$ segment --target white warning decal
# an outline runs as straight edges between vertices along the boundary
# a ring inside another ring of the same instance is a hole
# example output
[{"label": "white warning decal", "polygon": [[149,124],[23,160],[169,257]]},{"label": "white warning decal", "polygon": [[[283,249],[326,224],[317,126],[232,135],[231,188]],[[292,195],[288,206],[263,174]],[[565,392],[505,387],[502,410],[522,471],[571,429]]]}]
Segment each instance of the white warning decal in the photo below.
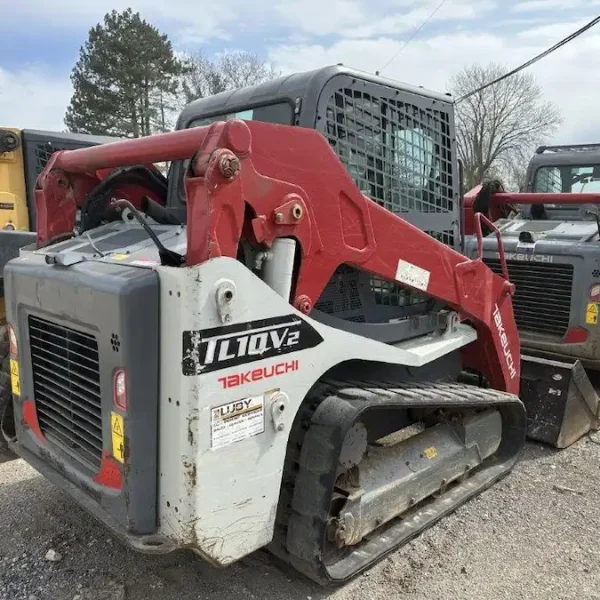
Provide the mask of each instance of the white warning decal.
[{"label": "white warning decal", "polygon": [[400,259],[398,263],[396,274],[396,280],[400,282],[424,291],[426,291],[428,287],[430,275],[429,271]]},{"label": "white warning decal", "polygon": [[264,395],[242,399],[219,406],[211,408],[211,449],[215,450],[259,434],[263,433],[265,429],[264,404]]}]

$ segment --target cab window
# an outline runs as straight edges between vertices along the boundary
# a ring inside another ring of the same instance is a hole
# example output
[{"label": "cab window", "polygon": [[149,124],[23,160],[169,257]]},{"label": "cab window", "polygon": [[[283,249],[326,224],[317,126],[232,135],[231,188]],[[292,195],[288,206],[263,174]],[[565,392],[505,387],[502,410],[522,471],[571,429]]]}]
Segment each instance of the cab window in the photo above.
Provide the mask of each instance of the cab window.
[{"label": "cab window", "polygon": [[230,113],[223,113],[206,117],[202,117],[192,120],[187,127],[195,127],[207,125],[213,122],[234,119],[253,120],[270,123],[289,125],[293,124],[293,108],[289,103],[285,102],[272,104]]},{"label": "cab window", "polygon": [[581,166],[558,167],[554,166],[541,167],[537,169],[534,182],[534,192],[547,193],[573,193],[596,192],[600,192],[600,165],[587,165]]}]

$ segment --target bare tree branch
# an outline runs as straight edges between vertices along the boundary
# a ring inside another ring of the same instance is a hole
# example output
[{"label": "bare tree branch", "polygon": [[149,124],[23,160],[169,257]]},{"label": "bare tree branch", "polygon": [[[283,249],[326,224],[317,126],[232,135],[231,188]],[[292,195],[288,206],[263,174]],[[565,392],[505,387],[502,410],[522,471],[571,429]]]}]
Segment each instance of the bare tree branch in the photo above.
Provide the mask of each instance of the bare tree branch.
[{"label": "bare tree branch", "polygon": [[216,61],[211,60],[199,51],[185,53],[183,60],[186,67],[182,82],[182,88],[183,92],[181,102],[184,105],[198,98],[202,98],[226,91],[256,84],[278,77],[280,73],[276,71],[267,63],[254,54],[242,51],[222,53]]},{"label": "bare tree branch", "polygon": [[[469,189],[491,176],[501,174],[513,184],[518,186],[526,166],[527,160],[536,146],[541,144],[553,134],[562,121],[559,111],[551,104],[542,102],[542,91],[532,75],[527,73],[518,73],[456,104],[457,150],[464,167],[465,188]],[[474,65],[465,68],[452,79],[450,86],[456,97],[464,95],[480,87],[505,73],[507,69],[492,63],[486,66]]]}]

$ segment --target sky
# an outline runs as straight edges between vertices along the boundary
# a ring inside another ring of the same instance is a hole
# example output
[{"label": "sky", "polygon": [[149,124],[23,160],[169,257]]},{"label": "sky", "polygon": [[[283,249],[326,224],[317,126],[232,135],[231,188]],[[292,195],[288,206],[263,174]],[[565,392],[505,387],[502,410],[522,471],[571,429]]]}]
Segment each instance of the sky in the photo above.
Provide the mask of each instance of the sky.
[{"label": "sky", "polygon": [[[64,130],[64,114],[72,92],[69,76],[90,28],[100,21],[108,10],[132,8],[169,36],[176,50],[202,50],[210,56],[229,50],[253,51],[285,74],[340,63],[402,81],[445,93],[451,77],[465,65],[494,62],[514,68],[582,26],[599,13],[600,0],[448,0],[408,44],[407,40],[439,4],[440,0],[328,0],[228,0],[224,3],[193,0],[16,0],[0,0],[3,27],[0,39],[0,126]],[[557,105],[564,120],[552,141],[556,143],[600,142],[598,111],[600,24],[530,68],[543,90],[544,99]],[[393,61],[382,69],[397,54]]]}]

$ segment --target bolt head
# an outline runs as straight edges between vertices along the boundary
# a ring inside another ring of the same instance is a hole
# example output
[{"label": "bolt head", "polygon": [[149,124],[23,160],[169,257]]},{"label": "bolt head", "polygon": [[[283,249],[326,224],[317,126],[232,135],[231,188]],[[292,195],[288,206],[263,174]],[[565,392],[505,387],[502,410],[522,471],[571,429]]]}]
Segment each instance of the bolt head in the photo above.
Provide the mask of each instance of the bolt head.
[{"label": "bolt head", "polygon": [[275,215],[275,221],[278,223],[282,223],[284,218],[284,217],[283,213],[279,212],[278,211]]},{"label": "bolt head", "polygon": [[277,427],[277,431],[283,431],[285,427],[283,423],[280,423]]},{"label": "bolt head", "polygon": [[225,153],[219,160],[219,170],[221,174],[225,177],[229,179],[235,178],[238,174],[240,170],[240,162],[238,157],[231,153]]}]

